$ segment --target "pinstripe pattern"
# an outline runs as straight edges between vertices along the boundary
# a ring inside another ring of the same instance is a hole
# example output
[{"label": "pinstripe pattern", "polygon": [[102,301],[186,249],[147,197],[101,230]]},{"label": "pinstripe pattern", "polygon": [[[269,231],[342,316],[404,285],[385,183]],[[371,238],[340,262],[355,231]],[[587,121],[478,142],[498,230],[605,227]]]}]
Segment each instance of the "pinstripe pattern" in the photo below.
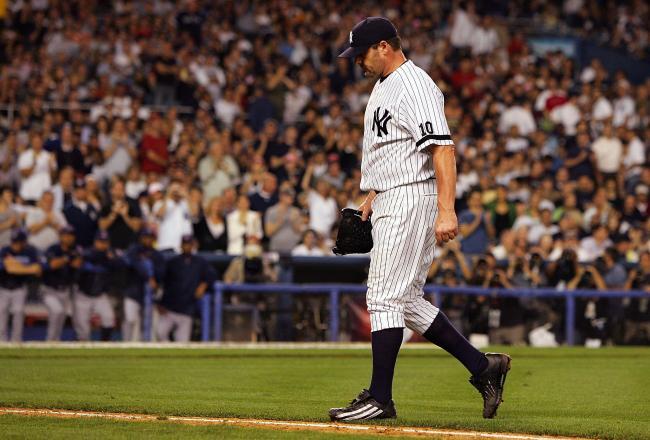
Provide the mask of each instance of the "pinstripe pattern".
[{"label": "pinstripe pattern", "polygon": [[[361,189],[365,191],[371,190],[384,191],[394,187],[430,179],[435,175],[430,154],[425,154],[427,149],[434,145],[453,145],[444,113],[444,99],[443,94],[426,72],[416,66],[411,61],[407,61],[382,81],[377,81],[370,97],[365,111],[363,153],[361,168],[362,174]],[[387,134],[376,129],[375,113],[379,109],[380,116],[386,109],[391,117],[386,124]]]},{"label": "pinstripe pattern", "polygon": [[[437,192],[433,163],[429,148],[435,145],[453,145],[444,113],[444,98],[440,90],[426,73],[408,60],[386,78],[377,82],[370,97],[365,114],[361,189],[381,191],[373,201],[373,243],[368,281],[367,301],[372,331],[401,327],[407,327],[421,334],[427,330],[437,315],[438,309],[423,298],[423,288],[428,270],[433,260],[435,241],[434,227],[437,214]],[[390,119],[384,116],[387,109]]]}]

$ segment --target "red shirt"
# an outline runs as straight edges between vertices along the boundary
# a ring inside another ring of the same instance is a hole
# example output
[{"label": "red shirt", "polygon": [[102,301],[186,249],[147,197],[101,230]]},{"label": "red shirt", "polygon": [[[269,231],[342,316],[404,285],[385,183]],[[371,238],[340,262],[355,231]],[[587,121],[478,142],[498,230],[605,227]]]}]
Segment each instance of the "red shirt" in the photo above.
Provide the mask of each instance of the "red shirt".
[{"label": "red shirt", "polygon": [[[168,143],[167,139],[164,137],[154,137],[149,134],[145,134],[142,139],[140,151],[140,158],[141,170],[146,173],[152,172],[158,174],[165,174],[167,167],[167,163],[169,159],[169,155],[167,147]],[[152,152],[161,158],[165,160],[165,165],[160,165],[147,157],[147,152]]]}]

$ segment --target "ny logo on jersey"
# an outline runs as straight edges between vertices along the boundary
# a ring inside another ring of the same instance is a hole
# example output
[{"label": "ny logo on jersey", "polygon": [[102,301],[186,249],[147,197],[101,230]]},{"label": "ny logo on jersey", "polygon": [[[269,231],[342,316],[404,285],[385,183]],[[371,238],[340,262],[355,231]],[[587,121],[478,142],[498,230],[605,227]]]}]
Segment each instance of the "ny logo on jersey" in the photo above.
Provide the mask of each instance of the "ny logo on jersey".
[{"label": "ny logo on jersey", "polygon": [[380,108],[379,106],[375,111],[374,114],[372,129],[373,131],[377,130],[377,136],[382,138],[382,134],[387,135],[388,134],[387,125],[388,121],[393,118],[391,117],[387,109],[384,109],[383,115],[379,118]]}]

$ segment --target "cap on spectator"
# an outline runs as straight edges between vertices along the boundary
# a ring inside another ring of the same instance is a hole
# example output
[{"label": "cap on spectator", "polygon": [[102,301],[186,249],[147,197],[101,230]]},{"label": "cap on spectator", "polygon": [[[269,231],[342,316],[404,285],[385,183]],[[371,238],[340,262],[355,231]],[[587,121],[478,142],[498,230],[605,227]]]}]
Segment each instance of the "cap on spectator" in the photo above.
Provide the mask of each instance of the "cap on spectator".
[{"label": "cap on spectator", "polygon": [[107,231],[105,231],[101,230],[97,232],[95,236],[95,240],[100,241],[109,241],[109,235]]},{"label": "cap on spectator", "polygon": [[280,190],[280,194],[295,196],[295,190],[290,187],[285,187]]},{"label": "cap on spectator", "polygon": [[11,242],[23,242],[27,240],[27,234],[26,230],[22,228],[18,228],[13,230],[11,236]]},{"label": "cap on spectator", "polygon": [[75,234],[75,229],[70,225],[64,225],[60,230],[60,234]]},{"label": "cap on spectator", "polygon": [[287,153],[285,156],[285,160],[288,162],[294,162],[294,163],[298,161],[298,155],[294,153]]},{"label": "cap on spectator", "polygon": [[80,178],[79,179],[75,179],[74,186],[76,188],[85,188],[86,184],[85,180]]},{"label": "cap on spectator", "polygon": [[148,193],[151,195],[156,193],[157,192],[161,192],[164,188],[164,186],[159,182],[154,182],[150,184],[148,188]]},{"label": "cap on spectator", "polygon": [[181,239],[182,243],[190,243],[194,242],[194,236],[191,234],[184,234]]},{"label": "cap on spectator", "polygon": [[643,184],[640,184],[635,187],[635,194],[642,194],[646,195],[649,193],[649,189],[647,185]]},{"label": "cap on spectator", "polygon": [[552,213],[555,209],[555,205],[550,201],[546,199],[544,199],[538,204],[538,208],[540,211],[547,210],[551,211]]},{"label": "cap on spectator", "polygon": [[337,162],[339,161],[339,157],[338,154],[334,153],[330,153],[327,158],[329,163]]},{"label": "cap on spectator", "polygon": [[389,40],[398,36],[397,30],[391,21],[384,17],[368,17],[355,25],[349,35],[349,47],[340,54],[339,57],[348,58],[355,58],[368,50],[372,46],[384,40]]},{"label": "cap on spectator", "polygon": [[156,237],[156,232],[155,234],[154,230],[149,227],[142,227],[139,233],[139,236],[142,237]]}]

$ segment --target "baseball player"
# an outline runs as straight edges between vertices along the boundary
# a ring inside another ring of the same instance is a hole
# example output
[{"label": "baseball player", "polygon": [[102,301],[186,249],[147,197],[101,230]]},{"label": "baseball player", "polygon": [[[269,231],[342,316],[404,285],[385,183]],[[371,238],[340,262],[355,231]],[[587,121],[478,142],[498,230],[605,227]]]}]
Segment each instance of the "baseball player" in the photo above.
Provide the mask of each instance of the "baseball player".
[{"label": "baseball player", "polygon": [[17,229],[12,232],[10,245],[0,249],[0,263],[2,267],[0,271],[0,341],[8,341],[8,328],[9,314],[12,314],[12,326],[11,341],[16,342],[22,341],[25,302],[27,295],[27,284],[41,275],[42,269],[36,249],[27,244],[27,232],[23,229]]},{"label": "baseball player", "polygon": [[208,262],[203,258],[194,253],[196,244],[193,235],[183,235],[181,245],[182,253],[170,259],[167,263],[163,280],[163,294],[157,306],[159,317],[156,331],[157,341],[169,341],[170,334],[173,330],[174,342],[189,342],[191,337],[192,319],[196,305],[196,300],[202,298],[213,278]]},{"label": "baseball player", "polygon": [[60,241],[47,249],[44,256],[46,261],[41,288],[43,295],[43,301],[48,311],[47,341],[53,341],[60,340],[65,320],[76,278],[76,273],[81,265],[81,249],[75,245],[75,230],[70,226],[64,226],[60,232]]},{"label": "baseball player", "polygon": [[435,243],[453,240],[459,232],[454,208],[456,175],[455,151],[443,110],[443,95],[429,75],[404,57],[396,27],[384,17],[369,17],[355,25],[350,34],[350,46],[338,56],[353,59],[362,69],[365,76],[376,81],[365,110],[361,189],[369,194],[359,209],[365,222],[371,217],[373,242],[368,279],[367,304],[371,319],[373,367],[370,387],[362,391],[347,407],[330,409],[329,415],[333,421],[346,421],[396,417],[395,405],[392,399],[392,384],[396,360],[405,328],[409,328],[455,356],[471,372],[470,382],[481,392],[484,402],[483,417],[493,418],[501,401],[504,381],[510,365],[509,355],[493,353],[484,354],[475,349],[452,325],[439,309],[423,298],[423,288],[428,270],[432,263]]},{"label": "baseball player", "polygon": [[145,291],[145,283],[149,283],[150,287],[155,290],[160,283],[164,273],[165,261],[163,255],[154,248],[155,233],[149,227],[143,227],[139,233],[139,242],[132,245],[127,251],[125,258],[128,268],[127,285],[124,291],[124,301],[123,306],[124,317],[122,325],[123,341],[138,341]]},{"label": "baseball player", "polygon": [[74,293],[73,302],[73,324],[79,341],[89,341],[91,334],[90,320],[93,312],[97,313],[100,317],[101,327],[101,339],[107,341],[111,339],[112,330],[115,324],[115,317],[114,310],[108,295],[113,280],[112,275],[116,269],[122,268],[123,264],[110,247],[109,236],[106,231],[99,231],[95,238],[93,247],[85,251],[83,255],[83,263],[80,269],[79,280],[79,289]]}]

